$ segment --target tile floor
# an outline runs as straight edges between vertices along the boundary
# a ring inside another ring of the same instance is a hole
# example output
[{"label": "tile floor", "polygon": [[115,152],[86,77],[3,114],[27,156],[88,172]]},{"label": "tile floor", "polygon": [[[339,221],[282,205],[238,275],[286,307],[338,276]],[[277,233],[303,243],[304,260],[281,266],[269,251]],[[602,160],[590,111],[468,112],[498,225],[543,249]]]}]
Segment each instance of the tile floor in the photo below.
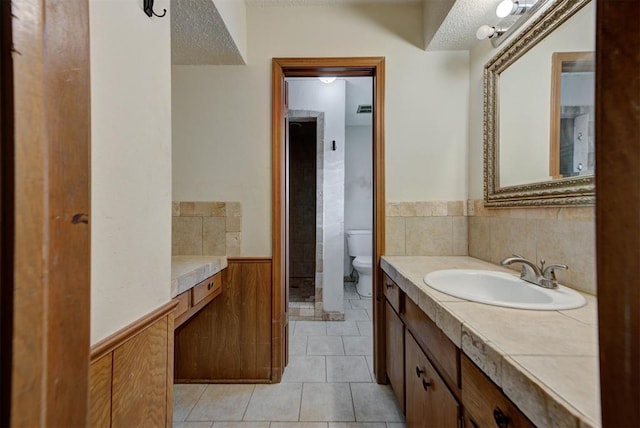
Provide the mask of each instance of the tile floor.
[{"label": "tile floor", "polygon": [[353,283],[345,283],[345,321],[290,321],[290,358],[281,383],[272,385],[177,384],[174,389],[174,427],[181,428],[404,428],[404,419],[390,386],[375,384],[372,372],[372,314],[371,299],[362,298],[357,294]]}]

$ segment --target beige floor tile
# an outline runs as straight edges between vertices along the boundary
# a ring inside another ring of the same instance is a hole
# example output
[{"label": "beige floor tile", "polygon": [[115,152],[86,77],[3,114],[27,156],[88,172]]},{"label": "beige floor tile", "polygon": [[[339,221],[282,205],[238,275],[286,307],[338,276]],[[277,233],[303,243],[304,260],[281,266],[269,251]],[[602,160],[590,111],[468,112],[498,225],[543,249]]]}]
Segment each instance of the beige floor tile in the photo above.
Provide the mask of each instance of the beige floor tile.
[{"label": "beige floor tile", "polygon": [[336,336],[359,335],[358,327],[355,321],[348,321],[336,321],[326,322],[327,335]]},{"label": "beige floor tile", "polygon": [[374,318],[373,313],[373,309],[367,309],[366,312],[369,318],[369,320],[373,320]]},{"label": "beige floor tile", "polygon": [[386,424],[387,428],[406,428],[406,424],[403,422],[389,422]]},{"label": "beige floor tile", "polygon": [[212,421],[216,420],[235,421],[241,421],[254,389],[254,385],[246,385],[230,384],[226,385],[214,384],[209,384],[193,409],[186,419],[190,421]]},{"label": "beige floor tile", "polygon": [[269,428],[270,422],[214,422],[212,428]]},{"label": "beige floor tile", "polygon": [[206,385],[198,384],[174,384],[174,398],[173,421],[184,421],[198,401],[206,388]]},{"label": "beige floor tile", "polygon": [[355,421],[350,387],[348,383],[305,383],[303,389],[300,417],[300,421]]},{"label": "beige floor tile", "polygon": [[269,428],[327,428],[327,422],[272,422]]},{"label": "beige floor tile", "polygon": [[327,376],[327,382],[371,382],[372,379],[364,356],[326,356]]},{"label": "beige floor tile", "polygon": [[326,365],[324,356],[290,356],[288,365],[285,369],[282,382],[326,382]]},{"label": "beige floor tile", "polygon": [[355,309],[351,308],[346,302],[345,304],[345,321],[370,320],[368,313],[367,315],[367,310],[363,309]]},{"label": "beige floor tile", "polygon": [[372,302],[371,298],[362,298],[364,299],[356,300],[349,300],[350,304],[351,304],[351,308],[356,309],[372,309]]},{"label": "beige floor tile", "polygon": [[211,421],[199,422],[175,422],[174,420],[173,427],[174,428],[211,428],[212,424],[212,422]]},{"label": "beige floor tile", "polygon": [[342,338],[344,343],[345,355],[372,355],[373,351],[373,344],[372,337],[368,336],[346,336]]},{"label": "beige floor tile", "polygon": [[367,362],[367,367],[368,365],[369,372],[373,381],[375,382],[376,378],[375,379],[374,368],[373,356],[369,355],[365,357]]},{"label": "beige floor tile", "polygon": [[340,336],[308,336],[307,355],[344,355],[343,338]]},{"label": "beige floor tile", "polygon": [[289,341],[289,356],[297,356],[306,355],[307,344],[308,336],[290,336]]},{"label": "beige floor tile", "polygon": [[383,422],[348,422],[346,423],[343,422],[339,423],[329,423],[329,428],[385,428],[388,426]]},{"label": "beige floor tile", "polygon": [[392,390],[388,385],[379,385],[375,383],[352,383],[351,386],[356,417],[356,420],[360,422],[372,421],[379,422],[402,422],[404,419],[402,411],[398,405]]},{"label": "beige floor tile", "polygon": [[302,383],[282,383],[270,385],[256,385],[244,417],[244,421],[299,421],[299,415],[302,387]]},{"label": "beige floor tile", "polygon": [[373,334],[373,323],[370,319],[365,321],[358,321],[356,322],[358,327],[359,333],[360,335],[365,336],[372,336]]},{"label": "beige floor tile", "polygon": [[296,321],[295,329],[293,334],[296,336],[322,336],[326,335],[326,323],[323,321]]}]

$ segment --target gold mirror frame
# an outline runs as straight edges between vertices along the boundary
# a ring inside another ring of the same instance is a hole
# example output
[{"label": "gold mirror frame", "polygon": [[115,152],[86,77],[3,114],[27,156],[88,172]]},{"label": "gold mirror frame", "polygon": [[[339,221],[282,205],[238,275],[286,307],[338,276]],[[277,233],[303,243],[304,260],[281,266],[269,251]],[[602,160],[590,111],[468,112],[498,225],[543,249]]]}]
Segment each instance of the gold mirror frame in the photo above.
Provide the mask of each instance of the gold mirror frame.
[{"label": "gold mirror frame", "polygon": [[522,185],[503,187],[499,186],[499,163],[498,108],[499,78],[501,73],[584,6],[592,0],[559,0],[539,17],[484,66],[484,76],[484,205],[489,207],[595,205],[595,176],[559,179]]}]

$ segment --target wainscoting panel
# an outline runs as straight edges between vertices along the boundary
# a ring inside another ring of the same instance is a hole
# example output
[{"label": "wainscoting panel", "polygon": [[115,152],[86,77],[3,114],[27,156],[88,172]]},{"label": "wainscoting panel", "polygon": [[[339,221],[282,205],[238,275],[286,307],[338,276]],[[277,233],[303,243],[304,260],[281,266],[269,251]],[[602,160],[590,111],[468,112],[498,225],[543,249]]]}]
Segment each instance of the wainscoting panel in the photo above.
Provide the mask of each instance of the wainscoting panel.
[{"label": "wainscoting panel", "polygon": [[172,385],[173,377],[173,337],[174,312],[177,302],[170,302],[93,346],[91,353],[90,376],[90,404],[89,409],[90,427],[125,427],[138,426],[171,427],[172,423],[173,403]]},{"label": "wainscoting panel", "polygon": [[175,383],[221,382],[270,382],[271,375],[271,259],[257,258],[234,258],[228,260],[228,268],[222,271],[222,294],[175,331]]}]

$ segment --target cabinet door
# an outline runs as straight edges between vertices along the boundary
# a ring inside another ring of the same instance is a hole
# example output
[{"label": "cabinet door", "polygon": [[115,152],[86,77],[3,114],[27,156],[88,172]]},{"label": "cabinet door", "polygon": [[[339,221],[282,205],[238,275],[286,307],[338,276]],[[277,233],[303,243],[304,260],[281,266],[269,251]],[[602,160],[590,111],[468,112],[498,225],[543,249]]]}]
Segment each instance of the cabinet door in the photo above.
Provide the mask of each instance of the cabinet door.
[{"label": "cabinet door", "polygon": [[420,348],[411,334],[407,333],[405,337],[405,347],[406,369],[405,373],[406,391],[406,419],[407,427],[457,427],[459,418],[459,407],[458,403]]},{"label": "cabinet door", "polygon": [[386,369],[387,375],[400,405],[404,410],[404,392],[405,388],[404,379],[404,326],[401,320],[392,308],[388,301],[385,301],[386,323],[386,330],[385,334],[386,338]]}]

